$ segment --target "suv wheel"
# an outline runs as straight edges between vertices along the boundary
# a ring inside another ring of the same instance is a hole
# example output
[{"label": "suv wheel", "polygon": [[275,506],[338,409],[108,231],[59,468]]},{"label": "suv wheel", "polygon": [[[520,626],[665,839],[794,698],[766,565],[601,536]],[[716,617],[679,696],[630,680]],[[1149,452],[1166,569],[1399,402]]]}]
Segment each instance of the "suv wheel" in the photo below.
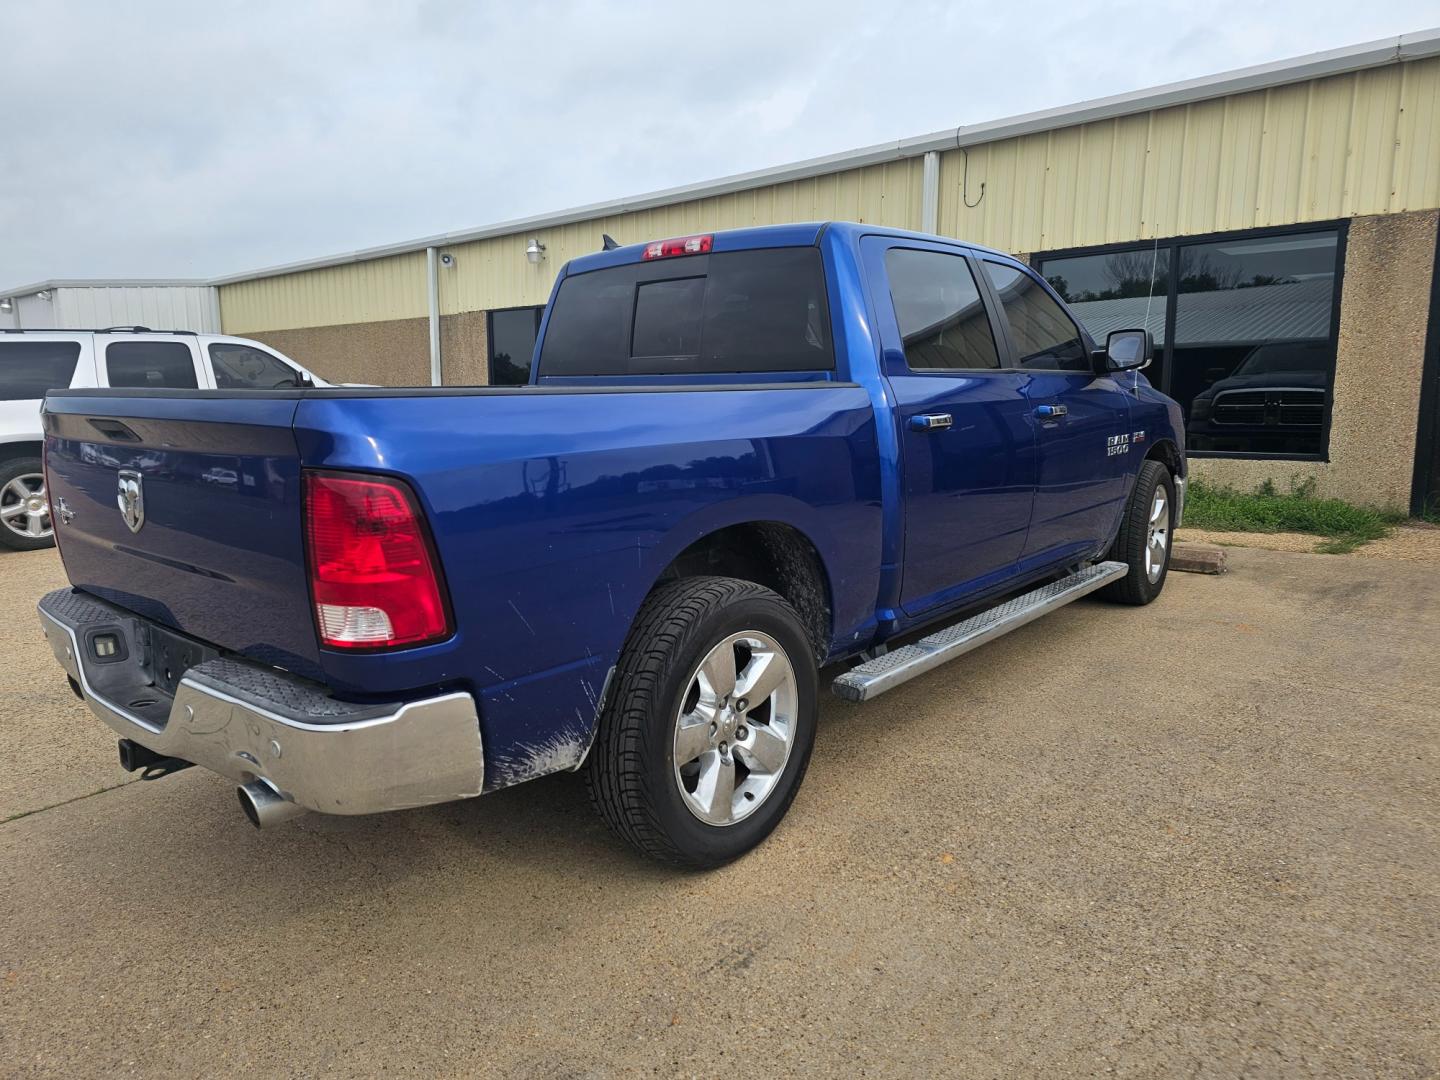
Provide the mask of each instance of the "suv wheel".
[{"label": "suv wheel", "polygon": [[42,463],[39,458],[18,458],[0,463],[0,544],[18,550],[31,550],[53,546],[54,540]]},{"label": "suv wheel", "polygon": [[707,869],[736,858],[760,843],[783,818],[805,774],[814,738],[818,677],[811,644],[795,611],[773,591],[736,578],[688,578],[659,587],[641,609],[618,666],[611,696],[585,770],[593,804],[612,829],[642,852],[670,864]]}]

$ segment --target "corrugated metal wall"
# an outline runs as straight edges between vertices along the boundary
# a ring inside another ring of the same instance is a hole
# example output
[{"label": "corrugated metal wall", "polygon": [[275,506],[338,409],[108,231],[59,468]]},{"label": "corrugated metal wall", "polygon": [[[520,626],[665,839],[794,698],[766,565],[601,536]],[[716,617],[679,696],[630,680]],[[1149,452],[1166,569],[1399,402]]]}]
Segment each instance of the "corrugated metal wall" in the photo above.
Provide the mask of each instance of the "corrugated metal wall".
[{"label": "corrugated metal wall", "polygon": [[247,332],[427,317],[425,256],[424,251],[220,286],[220,301],[225,333],[242,334]]},{"label": "corrugated metal wall", "polygon": [[[570,257],[600,249],[604,232],[625,243],[697,231],[806,220],[851,219],[910,228],[919,219],[921,160],[913,159],[549,229],[446,247],[455,265],[439,269],[441,311],[446,314],[545,303],[557,269]],[[235,333],[426,317],[425,254],[421,252],[221,286],[221,302],[226,333]],[[546,244],[546,258],[534,266],[527,261],[524,250],[532,235]]]},{"label": "corrugated metal wall", "polygon": [[[1440,58],[1432,58],[970,147],[968,183],[964,150],[948,151],[940,156],[939,231],[1005,250],[1022,252],[1440,207]],[[441,311],[447,313],[543,303],[559,265],[574,255],[599,249],[602,232],[626,243],[712,229],[802,220],[844,219],[920,229],[922,160],[917,158],[566,226],[454,246],[455,267],[441,270]],[[235,333],[425,316],[425,255],[421,252],[220,287],[225,329]],[[523,255],[531,234],[547,245],[547,259],[532,267]]]},{"label": "corrugated metal wall", "polygon": [[13,314],[0,317],[0,326],[30,329],[65,328],[96,328],[124,325],[141,325],[158,330],[191,330],[214,333],[221,332],[217,289],[207,285],[76,286],[57,285],[42,293],[32,293],[16,297]]},{"label": "corrugated metal wall", "polygon": [[942,154],[940,180],[940,231],[1008,251],[1027,252],[1430,208],[1440,203],[1440,59],[1423,60],[995,142],[970,148],[968,184],[965,175],[965,150]]},{"label": "corrugated metal wall", "polygon": [[[911,159],[809,179],[519,235],[473,242],[445,249],[455,257],[455,266],[441,271],[441,309],[446,313],[539,304],[546,300],[557,269],[570,258],[600,249],[604,233],[624,244],[695,232],[786,222],[844,219],[911,228],[920,214],[921,160]],[[526,261],[524,250],[532,234],[546,245],[546,258],[534,267]]]},{"label": "corrugated metal wall", "polygon": [[137,286],[133,287],[61,287],[54,291],[53,307],[54,327],[95,328],[124,325],[141,325],[157,330],[190,330],[213,333],[220,332],[219,312],[214,286]]}]

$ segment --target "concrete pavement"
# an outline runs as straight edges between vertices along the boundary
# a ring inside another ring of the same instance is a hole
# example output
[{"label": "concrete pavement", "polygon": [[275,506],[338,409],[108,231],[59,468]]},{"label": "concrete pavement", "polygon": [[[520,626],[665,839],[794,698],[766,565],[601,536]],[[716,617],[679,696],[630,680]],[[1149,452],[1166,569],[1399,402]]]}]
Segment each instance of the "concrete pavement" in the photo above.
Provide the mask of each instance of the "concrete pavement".
[{"label": "concrete pavement", "polygon": [[753,855],[710,875],[681,875],[644,862],[609,836],[589,811],[578,777],[553,777],[468,803],[369,819],[307,818],[260,835],[243,821],[230,784],[196,768],[155,783],[121,782],[111,735],[74,700],[40,639],[32,602],[61,578],[52,552],[0,557],[0,583],[13,601],[0,644],[0,743],[13,760],[0,781],[0,976],[0,1073],[7,1075],[204,1075],[241,1067],[304,1075],[830,1075],[1431,1076],[1440,1068],[1440,663],[1440,578],[1433,566],[1235,549],[1224,577],[1172,576],[1163,599],[1143,610],[1080,602],[863,707],[825,700],[816,752],[803,790],[777,834]]}]

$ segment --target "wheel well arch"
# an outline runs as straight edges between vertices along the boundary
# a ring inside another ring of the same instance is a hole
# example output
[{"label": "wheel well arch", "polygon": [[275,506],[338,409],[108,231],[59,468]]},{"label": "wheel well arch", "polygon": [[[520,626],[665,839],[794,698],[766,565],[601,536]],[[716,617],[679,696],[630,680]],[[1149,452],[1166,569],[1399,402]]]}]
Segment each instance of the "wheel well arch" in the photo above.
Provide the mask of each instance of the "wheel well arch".
[{"label": "wheel well arch", "polygon": [[1185,470],[1185,463],[1175,443],[1167,439],[1156,440],[1146,454],[1146,460],[1156,460],[1165,465],[1173,477],[1179,478],[1184,476]]},{"label": "wheel well arch", "polygon": [[34,457],[41,457],[43,452],[43,442],[39,440],[20,440],[12,442],[0,443],[0,462],[7,461],[17,458]]},{"label": "wheel well arch", "polygon": [[738,578],[762,585],[781,595],[797,612],[809,637],[818,664],[823,662],[829,651],[833,614],[833,598],[828,573],[815,545],[805,534],[791,524],[775,521],[752,521],[721,527],[693,541],[666,566],[653,587],[685,577],[713,575]]}]

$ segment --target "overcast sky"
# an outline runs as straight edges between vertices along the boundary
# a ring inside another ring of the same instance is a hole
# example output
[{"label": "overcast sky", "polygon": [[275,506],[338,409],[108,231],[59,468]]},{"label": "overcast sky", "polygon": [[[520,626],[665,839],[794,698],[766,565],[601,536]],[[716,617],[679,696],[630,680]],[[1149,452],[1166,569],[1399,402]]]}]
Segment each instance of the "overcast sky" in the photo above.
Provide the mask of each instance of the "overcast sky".
[{"label": "overcast sky", "polygon": [[800,5],[774,0],[500,4],[350,0],[290,2],[44,2],[7,5],[0,45],[0,289],[53,277],[190,277],[226,274],[619,197],[1425,28],[1437,21],[1434,0],[1090,3],[839,1]]}]

